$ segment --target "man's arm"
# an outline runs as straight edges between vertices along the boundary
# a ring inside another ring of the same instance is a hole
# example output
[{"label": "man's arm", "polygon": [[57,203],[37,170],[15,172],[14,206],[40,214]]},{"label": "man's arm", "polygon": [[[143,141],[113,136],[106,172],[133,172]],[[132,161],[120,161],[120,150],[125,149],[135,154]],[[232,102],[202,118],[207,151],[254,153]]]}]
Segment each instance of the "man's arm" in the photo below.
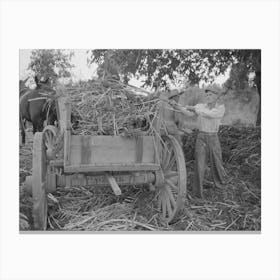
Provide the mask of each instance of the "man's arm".
[{"label": "man's arm", "polygon": [[171,105],[176,109],[178,110],[185,115],[189,117],[191,117],[195,115],[195,110],[193,106],[185,106],[185,107],[177,103],[172,103]]},{"label": "man's arm", "polygon": [[224,105],[220,105],[220,106],[210,109],[209,109],[205,107],[201,107],[195,108],[195,110],[197,114],[207,118],[218,118],[218,119],[223,117],[225,112],[225,108]]},{"label": "man's arm", "polygon": [[196,113],[196,106],[192,106],[186,105],[184,108],[192,112]]}]

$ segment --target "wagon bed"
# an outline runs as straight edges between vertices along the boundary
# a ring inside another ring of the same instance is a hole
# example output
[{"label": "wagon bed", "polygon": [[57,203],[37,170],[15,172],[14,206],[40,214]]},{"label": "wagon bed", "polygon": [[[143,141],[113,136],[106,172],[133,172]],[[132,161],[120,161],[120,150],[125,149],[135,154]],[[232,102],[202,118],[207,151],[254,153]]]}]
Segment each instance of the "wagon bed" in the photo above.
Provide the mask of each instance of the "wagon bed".
[{"label": "wagon bed", "polygon": [[[71,106],[66,97],[62,96],[57,99],[57,110],[59,123],[58,128],[48,125],[43,132],[35,134],[33,148],[33,173],[26,181],[26,185],[31,190],[34,202],[33,211],[35,229],[45,230],[47,226],[47,193],[55,191],[57,186],[63,186],[70,187],[74,185],[110,186],[116,195],[121,195],[120,185],[139,185],[148,184],[151,191],[155,191],[155,196],[158,202],[158,209],[161,216],[166,222],[171,222],[182,207],[186,191],[186,171],[183,150],[175,138],[169,135],[160,135],[160,122],[156,123],[157,134],[133,137],[94,135],[73,135],[71,123]],[[62,153],[56,153],[55,149],[58,139],[62,139]],[[158,114],[160,120],[161,112]]]}]

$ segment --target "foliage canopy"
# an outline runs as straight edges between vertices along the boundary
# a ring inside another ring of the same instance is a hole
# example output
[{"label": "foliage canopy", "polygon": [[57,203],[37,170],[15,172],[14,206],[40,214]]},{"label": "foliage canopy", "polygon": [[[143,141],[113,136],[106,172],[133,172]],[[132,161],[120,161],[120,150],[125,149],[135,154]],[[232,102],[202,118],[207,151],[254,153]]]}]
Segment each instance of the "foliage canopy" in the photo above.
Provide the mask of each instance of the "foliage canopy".
[{"label": "foliage canopy", "polygon": [[[101,50],[93,50],[89,51],[89,64],[93,63],[97,63],[101,69],[105,69],[110,72],[118,73],[123,82],[128,83],[131,78],[144,78],[144,82],[143,86],[149,86],[153,88],[158,88],[169,89],[169,81],[178,81],[182,76],[191,85],[197,84],[201,81],[208,82],[213,82],[217,75],[222,74],[232,65],[236,65],[232,73],[231,78],[227,85],[237,84],[242,85],[244,81],[248,82],[248,74],[260,71],[260,50],[229,50],[201,49],[190,50],[172,49],[105,49]],[[243,69],[240,72],[235,69]]]},{"label": "foliage canopy", "polygon": [[70,71],[73,66],[71,63],[71,59],[74,53],[73,52],[67,53],[63,50],[57,49],[37,49],[32,51],[30,59],[31,60],[28,67],[34,74],[34,76],[37,76],[39,80],[42,79],[47,80],[45,79],[49,78],[54,81],[59,78],[64,77],[70,77],[71,75]]}]

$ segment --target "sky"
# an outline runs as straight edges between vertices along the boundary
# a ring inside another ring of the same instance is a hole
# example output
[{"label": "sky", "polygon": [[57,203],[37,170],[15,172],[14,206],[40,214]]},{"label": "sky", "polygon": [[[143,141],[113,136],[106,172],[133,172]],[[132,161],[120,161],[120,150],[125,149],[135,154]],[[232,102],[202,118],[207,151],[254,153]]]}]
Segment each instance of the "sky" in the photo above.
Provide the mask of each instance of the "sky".
[{"label": "sky", "polygon": [[[74,80],[85,80],[89,79],[93,76],[96,76],[96,65],[87,66],[87,50],[81,49],[77,49],[72,51],[74,51],[74,56],[73,56],[71,61],[74,66],[71,72],[72,72],[72,76]],[[31,51],[33,50],[29,49],[27,50],[20,50],[20,78],[23,79],[27,77],[28,76],[28,72],[27,68],[30,61]]]},{"label": "sky", "polygon": [[[71,62],[74,66],[71,71],[72,74],[72,78],[74,81],[91,79],[93,76],[97,76],[96,69],[97,71],[97,64],[92,64],[88,67],[87,60],[88,55],[86,49],[76,49],[74,50],[70,50],[74,52],[74,56],[72,58]],[[27,68],[30,61],[31,49],[20,50],[20,65],[19,63],[20,71],[20,79],[24,79],[28,77],[28,72]],[[229,75],[227,72],[226,75],[221,75],[216,78],[215,83],[220,85],[225,82]],[[139,80],[133,79],[130,82],[132,85],[140,87],[142,83]]]}]

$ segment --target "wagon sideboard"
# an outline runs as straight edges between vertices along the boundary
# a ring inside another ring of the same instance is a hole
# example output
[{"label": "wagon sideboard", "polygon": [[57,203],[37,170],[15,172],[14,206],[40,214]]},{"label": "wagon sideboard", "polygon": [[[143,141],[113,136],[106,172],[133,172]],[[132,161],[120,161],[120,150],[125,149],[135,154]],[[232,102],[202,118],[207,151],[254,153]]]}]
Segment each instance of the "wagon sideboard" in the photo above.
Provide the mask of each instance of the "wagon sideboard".
[{"label": "wagon sideboard", "polygon": [[160,166],[158,162],[155,143],[153,136],[146,136],[135,138],[128,138],[120,136],[99,136],[77,135],[65,134],[70,139],[66,139],[66,151],[64,159],[64,172],[68,173],[75,172],[90,172],[113,171],[146,171],[159,170]]},{"label": "wagon sideboard", "polygon": [[158,144],[154,136],[142,136],[130,138],[121,136],[76,135],[72,135],[71,130],[71,106],[65,97],[60,97],[58,100],[58,114],[60,127],[60,131],[64,131],[64,172],[68,173],[81,172],[121,171],[154,171],[159,170],[160,167],[158,154],[157,150]]}]

